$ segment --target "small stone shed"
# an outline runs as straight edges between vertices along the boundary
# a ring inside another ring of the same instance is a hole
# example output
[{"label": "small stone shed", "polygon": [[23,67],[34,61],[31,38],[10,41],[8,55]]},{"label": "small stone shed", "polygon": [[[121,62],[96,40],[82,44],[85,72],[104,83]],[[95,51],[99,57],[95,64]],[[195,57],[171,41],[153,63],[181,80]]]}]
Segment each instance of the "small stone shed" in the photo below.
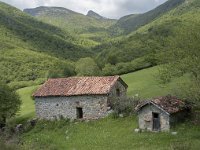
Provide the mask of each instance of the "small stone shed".
[{"label": "small stone shed", "polygon": [[38,118],[50,120],[62,117],[72,119],[96,119],[105,117],[110,109],[110,99],[117,97],[123,99],[126,95],[128,85],[118,76],[109,76],[107,77],[74,77],[54,79],[50,79],[39,88],[34,94],[36,114]]},{"label": "small stone shed", "polygon": [[164,96],[166,97],[161,97],[154,99],[150,101],[147,101],[143,103],[138,105],[136,109],[138,113],[139,128],[143,130],[152,131],[169,131],[171,126],[178,122],[183,121],[187,116],[190,109],[186,103],[179,99],[175,97],[171,96]]}]

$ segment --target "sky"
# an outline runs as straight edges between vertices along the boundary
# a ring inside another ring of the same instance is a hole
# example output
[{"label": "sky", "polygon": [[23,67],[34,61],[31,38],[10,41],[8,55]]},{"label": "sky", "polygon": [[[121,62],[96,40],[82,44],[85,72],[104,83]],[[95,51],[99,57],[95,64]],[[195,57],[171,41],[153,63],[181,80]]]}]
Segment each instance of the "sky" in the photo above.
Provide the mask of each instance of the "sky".
[{"label": "sky", "polygon": [[25,8],[34,8],[40,6],[55,6],[64,7],[80,13],[86,14],[89,10],[92,10],[96,12],[105,17],[110,18],[116,19],[126,15],[138,13],[143,13],[148,11],[163,3],[168,0],[0,0],[11,5],[16,7],[22,10]]}]

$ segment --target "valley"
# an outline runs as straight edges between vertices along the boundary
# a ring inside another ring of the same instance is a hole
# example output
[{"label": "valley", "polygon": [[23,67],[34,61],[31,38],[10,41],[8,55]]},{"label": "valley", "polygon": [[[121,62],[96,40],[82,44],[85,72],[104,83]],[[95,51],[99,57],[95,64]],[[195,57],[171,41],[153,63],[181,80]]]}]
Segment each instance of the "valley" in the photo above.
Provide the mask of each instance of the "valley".
[{"label": "valley", "polygon": [[[129,150],[135,148],[143,150],[147,149],[152,150],[156,149],[161,150],[174,150],[185,149],[198,150],[200,146],[199,120],[198,116],[200,105],[200,94],[199,90],[200,86],[200,41],[200,0],[167,0],[165,3],[145,13],[131,14],[118,19],[111,19],[100,15],[93,10],[89,10],[87,14],[82,14],[66,8],[53,6],[51,7],[43,6],[21,10],[3,2],[0,3],[0,84],[6,85],[18,94],[22,103],[15,117],[11,117],[7,120],[8,124],[8,131],[5,132],[5,145],[2,141],[0,135],[0,145],[5,146],[5,150],[10,149],[38,150],[43,149],[48,149],[52,150],[61,149],[99,150],[103,149],[107,150],[118,149]],[[142,101],[157,97],[164,96],[171,94],[189,102],[193,107],[192,116],[185,122],[172,127],[171,132],[157,133],[141,132],[137,133],[133,130],[138,128],[138,119],[135,113],[120,117],[116,117],[114,113],[103,119],[91,121],[74,121],[66,119],[62,119],[58,121],[51,121],[39,120],[34,127],[26,126],[26,123],[35,118],[35,103],[33,99],[33,93],[46,81],[51,78],[59,78],[89,76],[114,76],[119,75],[128,84],[128,89],[127,94],[129,98],[138,98]],[[17,134],[12,133],[12,130],[16,124],[25,124],[25,132]],[[178,133],[172,136],[173,131]]]}]

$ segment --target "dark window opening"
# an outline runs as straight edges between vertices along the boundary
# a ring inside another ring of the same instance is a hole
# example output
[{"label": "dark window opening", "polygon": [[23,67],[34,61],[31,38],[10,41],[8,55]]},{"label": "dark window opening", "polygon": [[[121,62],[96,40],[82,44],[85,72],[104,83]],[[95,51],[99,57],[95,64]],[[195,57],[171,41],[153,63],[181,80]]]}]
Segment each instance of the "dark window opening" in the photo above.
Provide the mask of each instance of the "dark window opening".
[{"label": "dark window opening", "polygon": [[77,119],[79,119],[83,118],[83,109],[79,107],[77,107],[76,110],[77,115]]},{"label": "dark window opening", "polygon": [[159,118],[159,114],[157,113],[153,113],[153,118]]},{"label": "dark window opening", "polygon": [[160,120],[159,113],[152,113],[153,119],[153,130],[155,131],[159,131],[160,129]]},{"label": "dark window opening", "polygon": [[119,97],[121,93],[120,94],[120,89],[116,89],[116,95]]}]

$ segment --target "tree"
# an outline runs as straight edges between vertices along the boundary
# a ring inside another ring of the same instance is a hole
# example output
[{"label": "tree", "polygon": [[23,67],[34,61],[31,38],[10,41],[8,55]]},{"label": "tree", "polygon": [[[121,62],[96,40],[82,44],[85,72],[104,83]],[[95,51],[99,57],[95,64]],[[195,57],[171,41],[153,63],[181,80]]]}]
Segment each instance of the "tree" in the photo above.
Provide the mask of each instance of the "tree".
[{"label": "tree", "polygon": [[6,120],[9,118],[13,117],[20,108],[21,102],[18,95],[17,95],[15,91],[11,89],[6,85],[4,83],[0,83],[0,128],[4,127],[6,123]]},{"label": "tree", "polygon": [[189,83],[182,85],[181,90],[179,93],[182,97],[191,100],[197,104],[200,104],[200,53],[200,49],[199,51],[200,45],[200,41],[199,43],[200,37],[200,32],[198,32],[200,28],[194,29],[191,26],[191,31],[189,32],[179,31],[182,33],[179,33],[179,37],[176,38],[177,40],[170,43],[172,48],[174,44],[175,45],[177,46],[170,50],[162,56],[161,57],[166,65],[163,65],[160,71],[160,78],[165,82],[169,82],[171,78],[175,77],[179,77],[185,75],[189,75],[190,79],[190,83]]},{"label": "tree", "polygon": [[87,58],[82,58],[77,61],[75,69],[77,74],[80,76],[82,75],[85,76],[89,76],[98,75],[100,74],[100,70],[98,66],[95,61],[91,58],[89,57],[85,57]]},{"label": "tree", "polygon": [[64,63],[56,63],[54,67],[52,68],[54,69],[49,70],[48,75],[47,73],[47,78],[60,78],[72,76],[76,75],[75,70],[75,68],[73,64],[68,62]]}]

